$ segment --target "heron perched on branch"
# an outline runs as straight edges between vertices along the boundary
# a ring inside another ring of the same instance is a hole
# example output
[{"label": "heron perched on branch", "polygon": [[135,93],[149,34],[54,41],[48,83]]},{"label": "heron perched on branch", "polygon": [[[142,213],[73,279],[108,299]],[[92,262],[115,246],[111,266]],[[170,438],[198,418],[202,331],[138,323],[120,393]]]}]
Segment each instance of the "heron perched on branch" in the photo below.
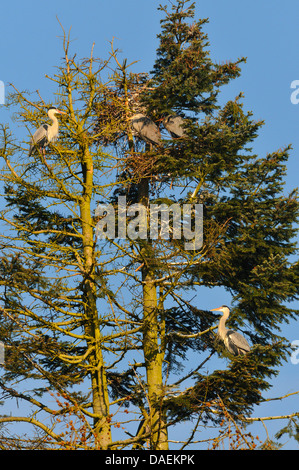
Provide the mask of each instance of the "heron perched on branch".
[{"label": "heron perched on branch", "polygon": [[162,120],[163,125],[173,138],[177,138],[186,136],[184,129],[184,120],[181,116],[177,115],[168,115]]},{"label": "heron perched on branch", "polygon": [[48,117],[52,120],[53,124],[52,125],[44,124],[37,129],[33,135],[31,139],[29,153],[29,157],[33,152],[34,148],[38,147],[40,149],[45,153],[45,148],[50,142],[55,140],[58,136],[59,124],[57,119],[55,115],[58,114],[68,114],[62,111],[61,111],[55,107],[49,107],[48,110]]},{"label": "heron perched on branch", "polygon": [[162,144],[160,131],[158,127],[152,120],[142,113],[138,113],[130,118],[131,122],[132,129],[135,135],[146,142],[151,144],[158,145]]},{"label": "heron perched on branch", "polygon": [[230,313],[230,309],[224,305],[218,308],[212,309],[210,311],[221,311],[223,314],[219,322],[218,331],[218,336],[222,339],[227,350],[232,354],[236,356],[245,354],[250,351],[250,347],[247,341],[241,334],[230,329],[227,329],[225,325]]}]

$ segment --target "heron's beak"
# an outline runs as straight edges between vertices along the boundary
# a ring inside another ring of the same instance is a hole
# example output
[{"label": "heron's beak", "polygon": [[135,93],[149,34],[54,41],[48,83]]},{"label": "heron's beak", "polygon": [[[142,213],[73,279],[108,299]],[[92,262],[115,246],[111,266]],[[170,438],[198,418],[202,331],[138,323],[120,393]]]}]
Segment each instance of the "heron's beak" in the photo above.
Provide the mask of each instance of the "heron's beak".
[{"label": "heron's beak", "polygon": [[218,308],[210,309],[210,311],[220,311],[223,309],[220,307]]},{"label": "heron's beak", "polygon": [[60,110],[58,110],[56,111],[60,114],[64,114],[67,115],[67,113]]}]

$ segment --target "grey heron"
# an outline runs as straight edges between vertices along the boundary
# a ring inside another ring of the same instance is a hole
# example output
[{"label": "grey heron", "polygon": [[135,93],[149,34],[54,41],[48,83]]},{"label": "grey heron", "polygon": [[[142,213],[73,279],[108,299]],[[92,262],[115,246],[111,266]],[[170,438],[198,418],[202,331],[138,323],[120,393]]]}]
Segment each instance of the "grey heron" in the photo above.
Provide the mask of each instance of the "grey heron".
[{"label": "grey heron", "polygon": [[157,145],[161,145],[161,135],[160,131],[158,127],[152,120],[142,113],[138,113],[130,118],[131,122],[132,129],[135,135],[146,142],[152,144]]},{"label": "grey heron", "polygon": [[218,308],[212,309],[210,311],[221,311],[223,314],[219,322],[218,331],[218,336],[222,339],[227,350],[232,354],[236,356],[245,354],[250,351],[250,347],[247,341],[241,334],[230,329],[227,329],[225,325],[226,321],[228,318],[230,313],[230,309],[224,305]]},{"label": "grey heron", "polygon": [[168,115],[162,120],[163,125],[173,138],[177,138],[186,136],[184,129],[184,120],[181,116],[177,115]]},{"label": "grey heron", "polygon": [[55,140],[58,136],[59,124],[57,119],[55,115],[58,114],[68,114],[62,111],[61,111],[55,107],[49,107],[48,110],[48,117],[52,120],[53,124],[52,125],[44,124],[37,129],[33,135],[31,139],[29,152],[29,156],[32,154],[35,147],[39,147],[41,149],[45,152],[45,148],[50,142]]}]

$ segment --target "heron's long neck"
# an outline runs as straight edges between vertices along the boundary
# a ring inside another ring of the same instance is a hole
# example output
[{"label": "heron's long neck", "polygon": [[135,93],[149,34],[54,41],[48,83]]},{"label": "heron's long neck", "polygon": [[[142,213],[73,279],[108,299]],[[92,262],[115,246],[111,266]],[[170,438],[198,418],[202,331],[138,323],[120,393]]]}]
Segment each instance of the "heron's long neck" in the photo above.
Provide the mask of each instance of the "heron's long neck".
[{"label": "heron's long neck", "polygon": [[51,125],[51,129],[53,133],[57,133],[58,131],[58,127],[59,127],[57,118],[55,117],[57,116],[51,116],[51,119],[53,124]]},{"label": "heron's long neck", "polygon": [[48,127],[47,133],[48,135],[48,139],[51,141],[56,139],[58,132],[59,126],[58,121],[55,115],[51,116],[49,116],[52,121],[53,124],[52,125]]},{"label": "heron's long neck", "polygon": [[225,325],[226,323],[226,321],[228,317],[229,316],[223,315],[220,320],[219,323],[218,328],[218,332],[219,334],[224,333],[228,330],[227,329]]}]

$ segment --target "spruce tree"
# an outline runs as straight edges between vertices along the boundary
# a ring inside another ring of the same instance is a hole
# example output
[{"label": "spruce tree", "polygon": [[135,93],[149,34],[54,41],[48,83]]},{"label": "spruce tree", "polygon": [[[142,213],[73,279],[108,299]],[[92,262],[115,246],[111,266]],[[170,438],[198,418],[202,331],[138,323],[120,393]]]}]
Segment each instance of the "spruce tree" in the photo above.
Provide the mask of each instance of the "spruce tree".
[{"label": "spruce tree", "polygon": [[[207,19],[195,21],[195,4],[187,0],[178,0],[169,6],[159,8],[163,14],[156,61],[150,74],[133,73],[127,61],[121,61],[113,43],[108,60],[90,59],[79,61],[69,53],[70,39],[64,36],[64,61],[51,79],[57,86],[56,102],[69,114],[60,120],[60,140],[50,144],[45,155],[37,149],[29,158],[28,143],[17,142],[7,127],[2,128],[1,154],[5,169],[1,176],[6,207],[0,217],[6,228],[2,233],[1,284],[2,316],[0,340],[6,344],[6,362],[0,385],[5,395],[30,405],[30,415],[1,417],[1,423],[25,422],[39,431],[38,444],[51,448],[141,449],[169,449],[169,427],[190,420],[190,437],[181,440],[191,442],[196,429],[191,422],[221,424],[228,415],[236,426],[244,423],[270,386],[270,380],[287,356],[288,344],[278,333],[279,327],[299,313],[287,306],[298,294],[298,264],[289,261],[296,252],[294,224],[298,214],[297,193],[284,195],[284,179],[290,146],[262,157],[255,155],[251,146],[264,122],[255,122],[251,112],[244,113],[241,93],[220,107],[219,97],[222,87],[240,75],[245,58],[216,65],[210,57],[208,39],[204,29]],[[243,357],[229,357],[215,333],[219,317],[192,300],[200,287],[215,288],[223,286],[233,297],[230,326],[241,331],[253,344],[251,351]],[[185,222],[195,234],[198,211],[203,207],[203,242],[190,248],[188,235],[177,237],[175,212],[166,225],[162,215],[157,220],[160,237],[153,237],[151,208],[163,207],[165,211],[174,207],[191,209]],[[44,120],[47,102],[16,90],[10,98],[11,109],[16,108],[19,121],[28,128],[28,135]],[[131,117],[142,112],[163,132],[160,146],[145,142],[132,131]],[[167,115],[180,115],[184,120],[184,137],[171,137],[162,126]],[[226,368],[217,368],[211,358],[227,356]],[[191,356],[196,358],[196,365],[188,363]],[[122,202],[127,202],[124,216]]]}]

